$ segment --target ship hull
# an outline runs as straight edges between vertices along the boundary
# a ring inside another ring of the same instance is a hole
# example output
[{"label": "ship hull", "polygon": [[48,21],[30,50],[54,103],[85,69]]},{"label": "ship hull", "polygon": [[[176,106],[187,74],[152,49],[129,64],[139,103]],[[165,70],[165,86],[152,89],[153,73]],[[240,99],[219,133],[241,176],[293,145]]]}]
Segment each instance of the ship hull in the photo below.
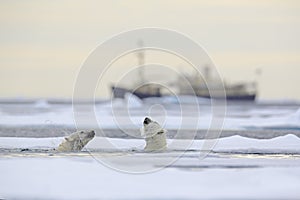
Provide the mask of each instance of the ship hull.
[{"label": "ship hull", "polygon": [[[257,94],[249,94],[245,95],[230,95],[226,96],[226,100],[235,101],[255,101],[256,95]],[[196,95],[199,97],[206,98],[212,99],[211,98],[211,96]],[[220,100],[225,98],[222,97],[213,97],[213,99],[218,99]]]},{"label": "ship hull", "polygon": [[[139,92],[137,91],[133,91],[129,89],[121,87],[117,87],[113,86],[110,88],[112,89],[113,97],[116,98],[124,98],[126,93],[132,93],[138,97],[142,99],[152,97],[159,97],[163,96],[159,93],[152,94]],[[243,95],[228,95],[226,96],[226,100],[235,101],[254,101],[256,97],[256,94],[247,94]],[[199,97],[211,99],[211,96],[200,95],[196,95]],[[225,99],[222,97],[215,97],[212,99],[220,99],[218,100]]]},{"label": "ship hull", "polygon": [[141,99],[152,97],[161,97],[162,95],[158,92],[153,94],[140,92],[136,91],[133,91],[129,89],[121,87],[117,87],[113,86],[110,88],[112,89],[113,97],[116,98],[124,98],[126,93],[131,93],[140,98]]}]

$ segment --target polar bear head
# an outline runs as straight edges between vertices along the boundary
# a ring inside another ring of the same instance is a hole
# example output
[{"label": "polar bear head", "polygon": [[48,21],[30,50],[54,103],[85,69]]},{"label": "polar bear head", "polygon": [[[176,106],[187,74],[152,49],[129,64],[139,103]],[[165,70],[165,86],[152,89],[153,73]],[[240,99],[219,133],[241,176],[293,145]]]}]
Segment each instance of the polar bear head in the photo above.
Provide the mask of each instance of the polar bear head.
[{"label": "polar bear head", "polygon": [[80,151],[88,142],[94,138],[95,134],[96,133],[92,130],[90,131],[78,131],[73,133],[65,138],[65,140],[61,143],[57,149],[59,151]]},{"label": "polar bear head", "polygon": [[162,128],[160,124],[158,122],[154,121],[147,117],[146,117],[143,122],[143,127],[141,130],[141,135],[145,138],[146,142],[145,150],[150,151],[165,150],[167,145],[166,138],[166,130]]}]

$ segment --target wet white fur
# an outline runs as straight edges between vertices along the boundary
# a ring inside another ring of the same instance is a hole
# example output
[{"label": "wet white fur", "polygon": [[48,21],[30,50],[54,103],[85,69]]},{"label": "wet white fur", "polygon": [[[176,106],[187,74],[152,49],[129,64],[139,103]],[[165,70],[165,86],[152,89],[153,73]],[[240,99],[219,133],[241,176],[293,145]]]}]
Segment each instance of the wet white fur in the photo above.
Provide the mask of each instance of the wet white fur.
[{"label": "wet white fur", "polygon": [[152,121],[148,124],[144,124],[143,128],[141,130],[141,134],[143,138],[144,136],[146,143],[146,145],[144,149],[146,151],[161,151],[166,150],[167,146],[166,137],[166,133],[167,131],[160,126],[160,124],[155,121],[151,120]]},{"label": "wet white fur", "polygon": [[56,150],[60,152],[77,151],[81,151],[84,146],[91,140],[93,139],[95,134],[94,133],[93,131],[77,131],[66,137],[65,136],[65,140],[60,144]]}]

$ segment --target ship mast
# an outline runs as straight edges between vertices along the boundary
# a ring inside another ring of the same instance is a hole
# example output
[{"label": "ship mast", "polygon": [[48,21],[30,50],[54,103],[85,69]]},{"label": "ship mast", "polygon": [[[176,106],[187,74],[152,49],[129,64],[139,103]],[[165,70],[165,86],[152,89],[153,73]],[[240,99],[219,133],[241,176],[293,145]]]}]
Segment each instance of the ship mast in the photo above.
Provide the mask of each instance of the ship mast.
[{"label": "ship mast", "polygon": [[[145,82],[144,71],[145,57],[144,50],[139,50],[137,54],[138,61],[139,71],[140,82],[143,83]],[[137,42],[139,48],[143,48],[144,45],[142,40],[139,40],[138,43]]]},{"label": "ship mast", "polygon": [[204,68],[204,78],[206,82],[210,82],[211,80],[211,70],[209,65],[205,65]]}]

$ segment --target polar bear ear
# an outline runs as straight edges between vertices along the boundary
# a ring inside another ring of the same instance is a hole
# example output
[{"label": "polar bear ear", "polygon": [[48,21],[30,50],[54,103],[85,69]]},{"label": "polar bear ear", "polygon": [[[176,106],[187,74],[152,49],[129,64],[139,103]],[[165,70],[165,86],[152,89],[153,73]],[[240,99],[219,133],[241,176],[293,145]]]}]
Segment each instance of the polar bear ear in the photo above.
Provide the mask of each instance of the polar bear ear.
[{"label": "polar bear ear", "polygon": [[67,141],[70,141],[69,137],[66,136],[64,139]]}]

